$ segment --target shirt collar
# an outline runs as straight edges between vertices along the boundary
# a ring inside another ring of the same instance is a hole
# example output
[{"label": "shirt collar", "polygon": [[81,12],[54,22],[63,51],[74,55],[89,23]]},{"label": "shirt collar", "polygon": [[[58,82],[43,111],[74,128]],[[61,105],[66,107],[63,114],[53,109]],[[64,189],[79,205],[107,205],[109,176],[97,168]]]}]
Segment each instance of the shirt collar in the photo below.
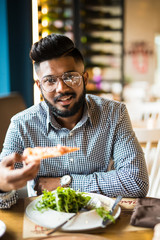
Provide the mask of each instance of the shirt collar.
[{"label": "shirt collar", "polygon": [[50,126],[51,126],[56,129],[59,130],[57,129],[61,129],[61,126],[56,120],[51,112],[51,110],[49,108],[48,106],[47,115],[46,125],[47,127],[47,134],[49,131]]}]

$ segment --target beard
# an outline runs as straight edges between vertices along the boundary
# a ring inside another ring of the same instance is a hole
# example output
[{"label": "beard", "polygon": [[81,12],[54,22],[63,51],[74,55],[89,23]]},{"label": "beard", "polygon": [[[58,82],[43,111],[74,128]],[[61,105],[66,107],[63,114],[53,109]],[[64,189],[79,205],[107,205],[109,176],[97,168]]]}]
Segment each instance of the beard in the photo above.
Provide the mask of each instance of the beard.
[{"label": "beard", "polygon": [[[84,106],[85,100],[86,90],[85,85],[84,83],[84,88],[82,94],[80,95],[78,100],[74,104],[71,109],[67,109],[69,108],[69,105],[64,106],[65,109],[64,110],[60,110],[56,107],[51,104],[44,96],[43,91],[42,93],[42,89],[41,88],[41,93],[44,99],[44,100],[48,106],[50,110],[51,113],[57,117],[61,117],[65,118],[70,117],[74,115],[78,112],[80,108]],[[60,95],[53,99],[55,104],[58,100],[58,99],[64,96],[72,95],[73,98],[76,98],[76,93],[61,93]]]}]

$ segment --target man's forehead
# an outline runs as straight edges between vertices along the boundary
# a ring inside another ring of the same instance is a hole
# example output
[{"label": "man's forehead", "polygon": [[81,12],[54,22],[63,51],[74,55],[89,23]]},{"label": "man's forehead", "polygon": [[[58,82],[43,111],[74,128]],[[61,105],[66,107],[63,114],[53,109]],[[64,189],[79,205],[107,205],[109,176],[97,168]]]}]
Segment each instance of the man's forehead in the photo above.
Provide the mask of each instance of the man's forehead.
[{"label": "man's forehead", "polygon": [[69,56],[65,57],[56,58],[44,61],[39,64],[39,68],[37,74],[39,77],[40,78],[44,77],[44,75],[56,75],[63,74],[65,72],[72,71],[83,72],[84,70],[84,64],[81,62],[75,62],[74,58]]}]

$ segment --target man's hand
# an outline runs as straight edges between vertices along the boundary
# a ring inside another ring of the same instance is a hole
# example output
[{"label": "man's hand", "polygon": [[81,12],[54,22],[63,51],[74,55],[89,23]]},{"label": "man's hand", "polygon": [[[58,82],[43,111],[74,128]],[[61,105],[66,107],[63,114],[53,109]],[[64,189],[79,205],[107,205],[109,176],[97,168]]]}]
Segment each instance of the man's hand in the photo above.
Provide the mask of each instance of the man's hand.
[{"label": "man's hand", "polygon": [[15,190],[21,188],[25,186],[28,180],[34,179],[39,169],[40,164],[38,164],[34,162],[24,166],[23,168],[19,169],[14,169],[14,164],[17,162],[23,162],[24,159],[22,155],[15,153],[12,154],[4,158],[2,162],[0,162],[0,190],[4,191],[8,191]]},{"label": "man's hand", "polygon": [[54,190],[59,186],[60,186],[60,177],[55,178],[49,177],[40,177],[35,186],[34,190],[37,191],[37,195],[41,195],[43,190],[53,191]]}]

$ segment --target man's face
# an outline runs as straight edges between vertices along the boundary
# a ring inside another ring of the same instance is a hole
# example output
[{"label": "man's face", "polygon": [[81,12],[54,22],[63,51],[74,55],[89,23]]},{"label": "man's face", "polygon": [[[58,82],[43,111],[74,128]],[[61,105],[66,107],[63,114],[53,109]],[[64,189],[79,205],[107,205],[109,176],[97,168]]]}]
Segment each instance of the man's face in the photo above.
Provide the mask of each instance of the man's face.
[{"label": "man's face", "polygon": [[41,85],[41,80],[48,76],[61,76],[63,73],[72,71],[80,73],[84,72],[84,67],[83,63],[80,62],[76,63],[72,57],[60,57],[62,58],[53,59],[42,62],[40,64],[37,74],[39,78],[39,81],[37,81],[37,85],[41,90],[42,95],[45,101],[50,108],[54,115],[58,117],[68,117],[73,116],[81,110],[83,106],[85,98],[85,86],[87,82],[87,74],[84,74],[84,78],[82,78],[81,84],[77,87],[72,87],[74,88],[69,87],[63,82],[61,78],[59,80],[58,78],[58,83],[56,87],[57,88],[52,91],[54,92],[48,92],[44,91]]}]

